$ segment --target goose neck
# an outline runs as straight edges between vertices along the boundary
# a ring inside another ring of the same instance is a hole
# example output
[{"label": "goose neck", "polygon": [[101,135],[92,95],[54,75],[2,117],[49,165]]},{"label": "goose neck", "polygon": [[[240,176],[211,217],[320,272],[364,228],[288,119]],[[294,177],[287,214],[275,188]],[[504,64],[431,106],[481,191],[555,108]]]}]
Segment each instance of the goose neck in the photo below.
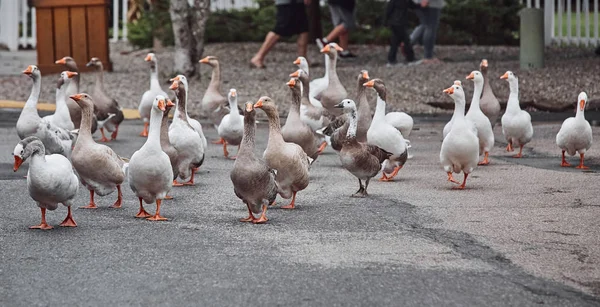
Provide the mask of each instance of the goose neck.
[{"label": "goose neck", "polygon": [[465,97],[457,97],[455,98],[454,99],[455,105],[454,112],[452,118],[452,120],[460,119],[464,119],[465,117],[465,106],[466,102],[464,98]]},{"label": "goose neck", "polygon": [[219,89],[221,81],[221,76],[220,67],[219,63],[215,63],[213,68],[211,78],[211,80],[209,84],[209,88],[219,91]]},{"label": "goose neck", "polygon": [[507,111],[517,111],[521,110],[520,108],[518,96],[519,92],[518,91],[518,81],[514,80],[509,81],[510,91],[508,102],[507,105]]},{"label": "goose neck", "polygon": [[349,116],[349,125],[348,130],[346,136],[348,141],[352,141],[356,139],[357,129],[357,113],[355,109],[354,109],[350,111]]},{"label": "goose neck", "polygon": [[283,137],[281,133],[280,119],[277,110],[273,107],[263,107],[263,112],[264,110],[268,118],[269,124],[269,141],[280,142],[284,142]]},{"label": "goose neck", "polygon": [[160,84],[158,78],[158,74],[156,66],[155,67],[151,69],[150,84],[150,88],[153,89],[160,89]]},{"label": "goose neck", "polygon": [[472,99],[470,107],[470,109],[472,108],[476,109],[480,109],[480,100],[483,89],[483,82],[480,80],[476,80],[474,83],[474,90]]},{"label": "goose neck", "polygon": [[377,95],[377,103],[375,112],[374,117],[373,119],[379,121],[384,121],[385,119],[385,114],[386,102],[379,96],[381,95]]},{"label": "goose neck", "polygon": [[160,141],[160,130],[163,112],[162,114],[162,111],[158,110],[153,107],[151,111],[150,121],[149,125],[149,129],[148,138],[146,143],[155,146],[159,147]]},{"label": "goose neck", "polygon": [[169,112],[165,111],[162,118],[161,117],[160,136],[160,142],[161,146],[167,145],[167,147],[170,143],[170,141],[168,133],[168,116]]},{"label": "goose neck", "polygon": [[36,108],[39,98],[41,86],[41,76],[37,75],[34,75],[32,79],[33,80],[33,84],[30,95],[26,103],[25,107],[30,108]]},{"label": "goose neck", "polygon": [[93,109],[93,106],[84,106],[80,109],[82,114],[79,132],[77,139],[77,143],[79,143],[79,140],[87,140],[91,141],[92,139],[92,135],[91,131],[92,127]]},{"label": "goose neck", "polygon": [[255,120],[254,116],[244,116],[244,130],[241,144],[240,149],[241,154],[245,152],[251,153],[254,151],[255,143]]}]

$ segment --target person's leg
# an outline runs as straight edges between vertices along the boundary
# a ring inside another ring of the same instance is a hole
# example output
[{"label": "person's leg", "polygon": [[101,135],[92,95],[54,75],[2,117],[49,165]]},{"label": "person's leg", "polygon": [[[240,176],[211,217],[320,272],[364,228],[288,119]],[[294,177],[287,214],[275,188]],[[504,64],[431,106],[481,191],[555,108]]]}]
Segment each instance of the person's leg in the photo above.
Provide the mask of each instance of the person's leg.
[{"label": "person's leg", "polygon": [[439,23],[441,9],[427,8],[423,10],[426,24],[425,23],[426,28],[423,36],[424,56],[426,60],[433,59],[433,52],[436,38],[437,30]]},{"label": "person's leg", "polygon": [[309,37],[309,33],[307,32],[303,32],[298,35],[297,42],[297,48],[298,56],[307,57],[307,48]]},{"label": "person's leg", "polygon": [[271,31],[267,35],[261,47],[255,56],[251,59],[251,63],[258,68],[262,68],[264,66],[263,62],[265,57],[278,40],[279,40],[280,36],[275,33]]},{"label": "person's leg", "polygon": [[347,50],[348,50],[349,44],[349,33],[347,30],[345,33],[340,35],[339,38],[339,45],[342,49]]},{"label": "person's leg", "polygon": [[324,38],[326,38],[326,42],[331,42],[335,40],[339,37],[340,39],[340,47],[345,48],[341,46],[341,36],[342,36],[348,33],[344,25],[343,24],[339,24]]},{"label": "person's leg", "polygon": [[410,36],[412,46],[413,45],[419,44],[423,45],[423,36],[425,28],[424,23],[425,25],[425,20],[423,10],[424,9],[420,8],[415,10],[415,14],[416,14],[419,20],[419,24],[413,31]]},{"label": "person's leg", "polygon": [[402,26],[398,26],[397,32],[398,32],[397,36],[400,41],[403,42],[403,47],[405,58],[407,62],[411,62],[415,61],[415,56],[413,48],[411,43],[411,39],[407,32],[406,25],[400,25]]},{"label": "person's leg", "polygon": [[390,42],[390,48],[388,54],[387,62],[390,64],[395,64],[397,61],[397,52],[398,46],[400,42],[399,36],[397,32],[397,27],[399,27],[395,25],[391,25],[390,28],[392,32],[392,34]]}]

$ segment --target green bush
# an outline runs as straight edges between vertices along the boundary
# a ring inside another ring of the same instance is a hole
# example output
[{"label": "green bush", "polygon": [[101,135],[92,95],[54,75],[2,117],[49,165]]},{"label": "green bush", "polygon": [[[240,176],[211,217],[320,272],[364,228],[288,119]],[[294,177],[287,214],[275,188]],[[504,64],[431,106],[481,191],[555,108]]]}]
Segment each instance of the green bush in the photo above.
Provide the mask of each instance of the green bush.
[{"label": "green bush", "polygon": [[158,38],[164,46],[170,46],[174,44],[173,32],[169,12],[169,0],[159,0],[154,2],[154,9],[145,8],[140,18],[128,24],[128,39],[131,43],[131,44],[140,48],[151,48],[153,45],[153,37]]}]

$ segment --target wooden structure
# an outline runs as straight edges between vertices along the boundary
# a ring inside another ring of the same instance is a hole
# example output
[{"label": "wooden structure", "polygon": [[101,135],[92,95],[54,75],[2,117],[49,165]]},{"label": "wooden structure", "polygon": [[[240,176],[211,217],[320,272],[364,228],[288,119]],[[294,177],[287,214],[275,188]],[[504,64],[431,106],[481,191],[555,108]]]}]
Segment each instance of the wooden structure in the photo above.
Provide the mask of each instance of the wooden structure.
[{"label": "wooden structure", "polygon": [[98,57],[102,62],[105,70],[112,71],[112,66],[109,55],[108,20],[108,10],[109,0],[34,0],[34,5],[36,9],[37,49],[38,66],[43,74],[56,73],[65,70],[64,66],[55,64],[55,61],[65,56],[72,56],[77,63],[80,71],[91,71],[84,65],[93,57]]}]

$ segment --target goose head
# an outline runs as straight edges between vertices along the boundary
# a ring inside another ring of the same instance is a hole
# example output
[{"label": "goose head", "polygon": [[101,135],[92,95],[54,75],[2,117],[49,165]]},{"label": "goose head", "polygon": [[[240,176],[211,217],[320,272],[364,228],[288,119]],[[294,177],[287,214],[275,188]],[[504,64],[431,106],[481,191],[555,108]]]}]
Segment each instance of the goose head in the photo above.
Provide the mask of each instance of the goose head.
[{"label": "goose head", "polygon": [[57,88],[59,88],[66,83],[67,85],[71,78],[72,78],[77,75],[78,75],[78,73],[69,71],[62,71],[57,83]]},{"label": "goose head", "polygon": [[305,70],[299,69],[298,70],[290,74],[289,77],[297,78],[299,80],[303,83],[305,83],[310,80],[307,79],[309,78],[308,73],[307,74]]},{"label": "goose head", "polygon": [[584,111],[585,108],[587,103],[588,97],[586,93],[585,92],[581,92],[578,96],[578,107],[580,111]]},{"label": "goose head", "polygon": [[343,109],[345,113],[351,113],[352,111],[356,111],[356,105],[354,101],[350,99],[345,99],[340,102],[340,103],[335,105],[334,107],[337,108],[341,108]]},{"label": "goose head", "polygon": [[19,169],[23,162],[29,158],[34,152],[41,151],[42,154],[45,154],[45,150],[43,144],[40,139],[34,136],[29,136],[18,143],[15,147],[13,151],[14,160],[14,164],[13,171],[15,172]]},{"label": "goose head", "polygon": [[330,56],[336,56],[338,52],[340,52],[344,50],[335,43],[330,43],[326,45],[320,50],[321,53],[326,54]]},{"label": "goose head", "polygon": [[85,93],[78,93],[80,94],[71,95],[70,98],[76,102],[82,109],[91,108],[93,109],[94,105],[91,96]]},{"label": "goose head", "polygon": [[305,57],[300,56],[292,63],[296,65],[297,65],[299,69],[303,70],[304,72],[308,72],[308,63]]},{"label": "goose head", "polygon": [[464,92],[462,87],[460,83],[461,82],[457,80],[452,86],[442,91],[447,94],[454,99],[455,103],[459,101],[464,101]]},{"label": "goose head", "polygon": [[102,70],[103,66],[103,65],[100,59],[96,57],[92,57],[90,61],[85,65],[88,67],[92,67],[96,69],[97,70]]},{"label": "goose head", "polygon": [[207,56],[205,57],[199,61],[199,63],[211,65],[209,66],[214,67],[219,64],[218,59],[216,56]]},{"label": "goose head", "polygon": [[157,62],[157,58],[155,54],[153,53],[148,53],[144,59],[145,61],[150,63],[150,66],[153,70],[156,66]]},{"label": "goose head", "polygon": [[480,71],[485,73],[486,72],[487,72],[488,67],[488,63],[487,59],[482,59],[481,63],[480,64]]},{"label": "goose head", "polygon": [[298,79],[299,78],[292,78],[285,84],[294,92],[299,92],[300,90],[300,83]]},{"label": "goose head", "polygon": [[230,104],[235,107],[238,105],[238,99],[237,90],[232,88],[231,90],[230,88],[228,95],[228,99],[227,106],[231,105]]},{"label": "goose head", "polygon": [[55,60],[55,64],[61,64],[66,66],[68,70],[74,71],[78,70],[77,65],[75,61],[72,57],[68,56],[66,56],[62,58],[56,61]]},{"label": "goose head", "polygon": [[511,71],[508,71],[500,77],[500,79],[504,79],[508,81],[510,83],[518,81],[518,79],[516,75]]},{"label": "goose head", "polygon": [[170,107],[174,106],[173,102],[169,99],[165,97],[162,95],[157,95],[154,100],[153,104],[153,108],[162,112],[165,112],[167,108],[168,105]]},{"label": "goose head", "polygon": [[367,70],[361,70],[360,75],[359,73],[358,79],[359,83],[363,85],[369,81],[370,80],[369,75]]},{"label": "goose head", "polygon": [[363,86],[373,88],[377,93],[380,98],[385,101],[386,97],[386,90],[385,83],[380,79],[373,79],[363,84]]},{"label": "goose head", "polygon": [[26,75],[35,80],[39,79],[41,77],[41,73],[38,67],[34,65],[29,65],[22,73]]},{"label": "goose head", "polygon": [[169,80],[169,81],[173,82],[171,86],[169,87],[171,90],[175,90],[179,88],[186,89],[187,89],[188,84],[187,79],[184,75],[177,75],[177,76]]},{"label": "goose head", "polygon": [[483,83],[484,80],[483,77],[482,73],[480,71],[474,70],[476,71],[472,71],[466,78],[466,79],[473,80],[473,82],[477,83],[479,82]]},{"label": "goose head", "polygon": [[266,111],[268,110],[272,110],[276,109],[276,107],[275,103],[272,98],[271,98],[267,96],[263,96],[259,98],[259,99],[254,105],[253,107],[256,108],[262,109]]}]

